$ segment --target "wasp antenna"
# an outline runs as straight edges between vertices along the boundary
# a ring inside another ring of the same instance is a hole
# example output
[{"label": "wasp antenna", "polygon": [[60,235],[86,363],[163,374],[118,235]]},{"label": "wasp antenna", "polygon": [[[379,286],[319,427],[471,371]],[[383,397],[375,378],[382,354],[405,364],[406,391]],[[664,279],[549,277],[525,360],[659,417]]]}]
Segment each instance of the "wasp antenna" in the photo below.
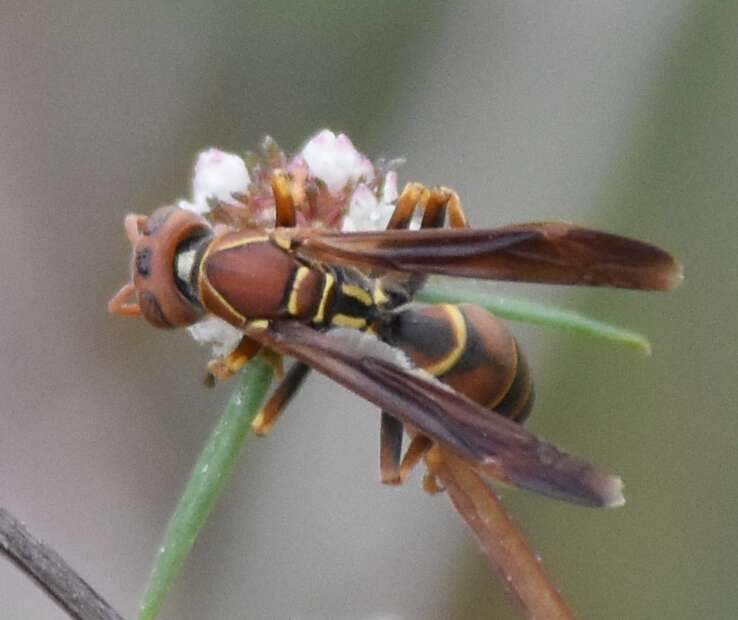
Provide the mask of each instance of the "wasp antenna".
[{"label": "wasp antenna", "polygon": [[125,217],[124,224],[126,234],[131,244],[135,244],[141,235],[140,229],[148,217],[137,214],[129,214]]},{"label": "wasp antenna", "polygon": [[136,316],[141,315],[141,310],[138,303],[132,303],[127,301],[135,292],[135,288],[133,282],[128,282],[112,297],[108,303],[108,309],[109,313],[121,316]]}]

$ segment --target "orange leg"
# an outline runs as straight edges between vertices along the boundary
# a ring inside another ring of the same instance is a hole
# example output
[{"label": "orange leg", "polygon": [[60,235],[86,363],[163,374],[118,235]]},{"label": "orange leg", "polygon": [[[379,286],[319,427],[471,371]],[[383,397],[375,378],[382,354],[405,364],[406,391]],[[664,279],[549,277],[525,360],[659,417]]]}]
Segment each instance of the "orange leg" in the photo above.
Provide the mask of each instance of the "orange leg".
[{"label": "orange leg", "polygon": [[[408,183],[399,196],[386,230],[407,229],[417,209],[423,213],[420,228],[442,228],[448,219],[449,228],[462,228],[468,226],[458,195],[455,191],[443,186],[430,188],[418,183]],[[380,474],[382,483],[395,485],[400,484],[405,480],[419,460],[433,445],[429,439],[420,435],[414,437],[404,457],[400,459],[402,442],[403,426],[400,421],[386,413],[382,412],[380,428]],[[435,482],[435,477],[429,472],[424,479],[424,488],[429,492],[437,492],[442,490]],[[425,276],[411,276],[407,284],[410,291],[420,288],[425,280]]]},{"label": "orange leg", "polygon": [[380,425],[380,476],[382,484],[388,484],[395,485],[400,483],[400,465],[402,453],[403,425],[399,420],[382,410]]},{"label": "orange leg", "polygon": [[400,485],[405,481],[424,454],[433,446],[432,441],[423,435],[415,435],[401,460],[401,454],[403,427],[402,423],[386,412],[382,412],[380,432],[380,475],[382,483],[392,485]]},{"label": "orange leg", "polygon": [[208,373],[205,379],[206,385],[213,386],[216,380],[223,380],[231,377],[237,372],[250,360],[258,353],[262,345],[248,336],[243,336],[237,347],[230,353],[224,357],[211,360],[208,364]]},{"label": "orange leg", "polygon": [[417,207],[423,209],[429,198],[430,194],[430,189],[419,183],[408,183],[404,188],[397,200],[393,213],[387,226],[387,230],[404,229],[408,228]]},{"label": "orange leg", "polygon": [[428,468],[423,480],[423,489],[430,494],[436,494],[445,490],[443,486],[439,484],[435,473],[442,463],[442,454],[438,447],[434,445],[426,452],[425,457],[426,464]]},{"label": "orange leg", "polygon": [[447,201],[448,218],[449,224],[451,228],[466,228],[469,226],[458,195],[455,191],[442,187],[442,191],[448,192],[448,203]]},{"label": "orange leg", "polygon": [[416,435],[412,439],[410,444],[407,449],[400,465],[400,483],[404,482],[420,460],[434,445],[431,439],[423,435]]},{"label": "orange leg", "polygon": [[442,228],[448,216],[448,224],[450,228],[464,228],[468,226],[465,216],[461,207],[460,200],[456,192],[446,187],[435,187],[430,189],[430,196],[424,210],[421,228]]},{"label": "orange leg", "polygon": [[283,356],[271,349],[265,348],[261,350],[261,358],[268,363],[271,367],[275,378],[280,381],[284,379]]},{"label": "orange leg", "polygon": [[423,213],[421,228],[442,228],[447,218],[449,227],[462,228],[468,226],[457,192],[442,186],[429,188],[419,183],[408,183],[399,196],[393,213],[387,226],[387,230],[402,229],[408,228],[417,209]]},{"label": "orange leg", "polygon": [[273,175],[271,182],[272,189],[275,201],[275,227],[294,227],[296,223],[296,213],[294,201],[292,194],[291,182],[287,174],[281,170],[276,170]]},{"label": "orange leg", "polygon": [[297,361],[290,369],[282,381],[277,387],[263,407],[252,422],[252,429],[255,434],[259,436],[265,436],[271,429],[281,413],[301,386],[309,373],[310,369],[307,365]]}]

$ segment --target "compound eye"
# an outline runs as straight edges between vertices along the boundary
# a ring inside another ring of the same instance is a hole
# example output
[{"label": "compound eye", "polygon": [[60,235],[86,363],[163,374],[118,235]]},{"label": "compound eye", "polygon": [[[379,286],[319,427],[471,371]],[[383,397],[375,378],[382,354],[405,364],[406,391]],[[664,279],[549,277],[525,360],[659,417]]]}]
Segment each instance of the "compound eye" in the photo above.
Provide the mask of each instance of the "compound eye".
[{"label": "compound eye", "polygon": [[165,318],[160,305],[155,295],[149,291],[144,291],[138,294],[138,299],[141,310],[142,313],[147,320],[154,325],[161,328],[169,328],[173,325]]},{"label": "compound eye", "polygon": [[148,278],[151,272],[151,263],[152,251],[150,247],[144,247],[136,251],[135,260],[135,267],[137,274],[144,278]]}]

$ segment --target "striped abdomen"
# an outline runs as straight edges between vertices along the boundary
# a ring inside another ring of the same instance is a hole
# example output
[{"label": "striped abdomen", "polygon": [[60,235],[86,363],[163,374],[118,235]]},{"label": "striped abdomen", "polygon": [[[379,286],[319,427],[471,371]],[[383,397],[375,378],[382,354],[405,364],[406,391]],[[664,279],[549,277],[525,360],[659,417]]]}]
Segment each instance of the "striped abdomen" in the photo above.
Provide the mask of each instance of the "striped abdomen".
[{"label": "striped abdomen", "polygon": [[413,306],[394,312],[377,330],[381,339],[405,352],[413,363],[471,399],[515,421],[522,422],[530,412],[534,398],[533,387],[526,362],[515,341],[501,321],[479,306],[464,304],[455,305]]}]

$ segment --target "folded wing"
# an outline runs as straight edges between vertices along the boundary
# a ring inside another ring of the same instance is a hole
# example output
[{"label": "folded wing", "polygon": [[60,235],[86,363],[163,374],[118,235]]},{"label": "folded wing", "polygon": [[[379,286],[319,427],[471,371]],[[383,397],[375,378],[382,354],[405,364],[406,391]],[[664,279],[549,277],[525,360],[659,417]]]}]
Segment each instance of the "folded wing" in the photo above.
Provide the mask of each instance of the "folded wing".
[{"label": "folded wing", "polygon": [[[623,503],[620,478],[597,471],[589,462],[564,453],[513,422],[495,414],[419,371],[405,367],[384,356],[376,355],[374,345],[369,347],[321,332],[295,322],[281,322],[262,330],[247,330],[251,336],[279,353],[292,356],[316,369],[396,417],[416,427],[420,432],[452,449],[484,473],[494,478],[562,500],[592,506],[611,506]],[[375,340],[376,347],[391,348]]]},{"label": "folded wing", "polygon": [[416,231],[392,230],[376,232],[342,233],[296,231],[291,238],[299,256],[324,262],[351,265],[378,270],[486,279],[572,285],[605,286],[630,289],[671,290],[682,280],[682,266],[669,254],[660,248],[641,241],[558,222],[545,222],[516,225],[486,230],[470,229],[425,229]]}]

